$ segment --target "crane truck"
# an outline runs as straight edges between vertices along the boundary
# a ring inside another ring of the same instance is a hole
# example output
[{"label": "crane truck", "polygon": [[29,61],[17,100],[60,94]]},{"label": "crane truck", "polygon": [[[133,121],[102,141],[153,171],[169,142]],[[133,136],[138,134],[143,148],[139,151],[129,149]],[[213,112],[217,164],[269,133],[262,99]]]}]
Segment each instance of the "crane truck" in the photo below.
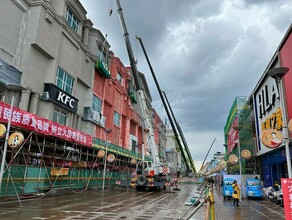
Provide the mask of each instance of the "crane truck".
[{"label": "crane truck", "polygon": [[159,156],[154,137],[153,123],[152,122],[151,115],[148,108],[144,91],[141,87],[138,77],[138,73],[136,63],[132,49],[130,40],[122,10],[119,0],[116,0],[117,8],[125,42],[130,62],[131,68],[132,73],[134,78],[138,100],[142,113],[143,122],[144,124],[143,126],[148,140],[148,144],[151,150],[151,156],[152,160],[148,161],[144,160],[144,144],[142,144],[142,160],[137,162],[136,167],[136,171],[131,180],[131,186],[136,187],[137,191],[143,191],[147,188],[150,190],[157,190],[164,189],[170,184],[169,182],[170,170],[169,163],[162,161]]}]

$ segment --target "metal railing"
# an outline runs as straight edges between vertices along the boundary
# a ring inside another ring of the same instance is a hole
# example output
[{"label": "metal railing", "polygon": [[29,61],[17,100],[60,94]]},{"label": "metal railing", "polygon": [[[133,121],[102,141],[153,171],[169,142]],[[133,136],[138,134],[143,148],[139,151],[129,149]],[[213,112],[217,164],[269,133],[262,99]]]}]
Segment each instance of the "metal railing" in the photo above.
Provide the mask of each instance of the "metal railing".
[{"label": "metal railing", "polygon": [[[193,216],[194,216],[199,209],[206,203],[205,218],[205,220],[215,220],[215,215],[214,200],[213,189],[213,185],[211,182],[210,184],[204,183],[197,189],[202,190],[202,192],[196,202],[193,203],[189,209],[181,216],[180,220],[188,220]],[[196,208],[191,211],[192,208],[195,207],[196,205]],[[199,200],[203,199],[203,201],[201,201]],[[199,201],[199,205],[197,202],[197,201]]]}]

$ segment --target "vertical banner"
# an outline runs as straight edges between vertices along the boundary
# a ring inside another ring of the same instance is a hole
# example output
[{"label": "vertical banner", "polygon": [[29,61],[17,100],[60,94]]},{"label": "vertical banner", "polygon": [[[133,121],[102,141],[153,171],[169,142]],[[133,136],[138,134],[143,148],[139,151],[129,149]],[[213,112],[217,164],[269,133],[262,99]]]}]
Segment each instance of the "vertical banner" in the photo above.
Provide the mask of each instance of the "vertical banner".
[{"label": "vertical banner", "polygon": [[285,216],[286,220],[291,220],[292,218],[292,184],[292,178],[281,178],[281,184],[283,195],[284,202],[284,206]]}]

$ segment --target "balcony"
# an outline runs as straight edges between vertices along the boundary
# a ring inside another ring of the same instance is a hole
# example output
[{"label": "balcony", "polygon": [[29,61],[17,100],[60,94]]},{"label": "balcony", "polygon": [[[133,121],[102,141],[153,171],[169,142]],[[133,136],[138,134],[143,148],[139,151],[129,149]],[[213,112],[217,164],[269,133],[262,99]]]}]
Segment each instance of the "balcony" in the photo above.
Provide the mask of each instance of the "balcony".
[{"label": "balcony", "polygon": [[99,60],[97,60],[95,64],[95,68],[98,70],[99,70],[100,73],[107,78],[110,78],[110,72],[107,66],[103,61]]},{"label": "balcony", "polygon": [[102,127],[105,127],[105,123],[106,117],[104,116],[100,113],[94,110],[90,107],[84,107],[84,120],[87,120],[92,122]]}]

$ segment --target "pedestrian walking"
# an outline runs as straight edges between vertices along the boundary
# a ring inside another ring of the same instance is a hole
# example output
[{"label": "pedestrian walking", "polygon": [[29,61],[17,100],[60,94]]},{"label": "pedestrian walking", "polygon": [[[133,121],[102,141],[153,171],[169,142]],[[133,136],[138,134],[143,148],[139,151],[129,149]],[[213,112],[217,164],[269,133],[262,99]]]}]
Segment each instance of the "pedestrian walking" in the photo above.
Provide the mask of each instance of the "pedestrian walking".
[{"label": "pedestrian walking", "polygon": [[235,180],[232,185],[234,191],[232,196],[234,200],[233,201],[234,206],[239,206],[238,202],[239,204],[240,193],[240,189],[238,185],[236,180]]}]

